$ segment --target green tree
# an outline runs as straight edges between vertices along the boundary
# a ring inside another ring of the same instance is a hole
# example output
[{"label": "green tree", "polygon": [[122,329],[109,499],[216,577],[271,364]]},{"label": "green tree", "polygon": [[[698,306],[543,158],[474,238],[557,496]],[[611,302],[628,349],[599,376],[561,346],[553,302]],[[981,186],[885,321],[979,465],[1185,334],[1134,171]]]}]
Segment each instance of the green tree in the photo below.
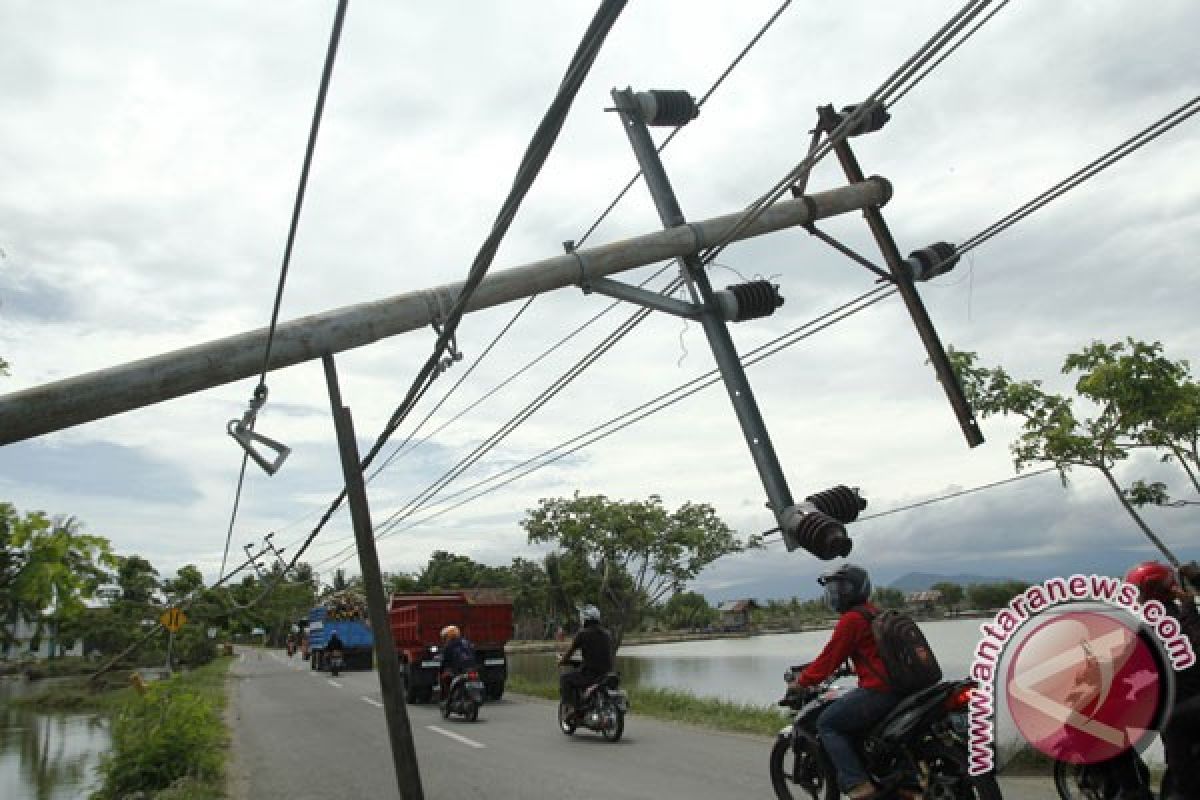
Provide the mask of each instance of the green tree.
[{"label": "green tree", "polygon": [[[1011,446],[1018,472],[1031,464],[1050,463],[1058,469],[1064,487],[1071,468],[1080,467],[1098,470],[1138,528],[1162,551],[1166,548],[1136,509],[1134,501],[1144,502],[1166,493],[1149,490],[1144,482],[1127,489],[1118,479],[1115,469],[1137,447],[1166,447],[1155,428],[1181,430],[1183,423],[1154,422],[1185,401],[1169,398],[1190,397],[1184,372],[1177,372],[1175,384],[1166,368],[1147,370],[1154,376],[1141,382],[1136,365],[1152,359],[1162,346],[1140,345],[1131,362],[1120,360],[1126,345],[1094,345],[1080,353],[1067,355],[1062,372],[1080,374],[1075,387],[1080,396],[1096,405],[1095,416],[1082,417],[1075,412],[1074,399],[1045,391],[1040,380],[1015,380],[1002,368],[978,367],[975,353],[951,351],[949,355],[970,403],[982,416],[1013,415],[1023,420],[1022,432]],[[1165,401],[1151,398],[1158,389],[1169,397]],[[1175,455],[1184,451],[1168,447],[1170,457]],[[1172,419],[1187,417],[1182,411]],[[1168,387],[1179,385],[1179,392]]]},{"label": "green tree", "polygon": [[877,587],[872,594],[872,602],[882,608],[889,609],[896,609],[903,608],[905,604],[905,595],[903,591],[892,587]]},{"label": "green tree", "polygon": [[[1131,446],[1149,447],[1163,452],[1162,461],[1179,465],[1196,493],[1200,493],[1200,454],[1197,449],[1200,436],[1200,387],[1192,378],[1187,360],[1173,361],[1165,356],[1161,342],[1146,343],[1128,338],[1123,342],[1109,344],[1094,342],[1080,352],[1068,355],[1064,363],[1063,373],[1079,373],[1075,391],[1101,407],[1111,408],[1119,415],[1121,426],[1130,432]],[[1169,498],[1164,495],[1144,497],[1141,502],[1165,503]]]},{"label": "green tree", "polygon": [[423,590],[475,588],[500,588],[507,582],[502,570],[479,563],[469,557],[439,550],[433,553],[428,563],[418,578],[418,584]]},{"label": "green tree", "polygon": [[984,610],[1000,608],[1008,604],[1010,600],[1028,588],[1029,584],[1021,581],[1003,581],[1005,582],[982,584],[972,584],[966,588],[966,598],[971,607],[978,610]]},{"label": "green tree", "polygon": [[528,511],[521,523],[531,544],[553,544],[558,548],[555,574],[550,574],[552,586],[564,597],[580,602],[593,602],[601,607],[618,647],[625,631],[636,629],[647,609],[660,603],[668,595],[680,591],[707,566],[723,555],[740,551],[746,547],[708,504],[685,504],[669,514],[657,494],[644,501],[612,501],[602,495],[583,496],[576,492],[572,498],[542,499],[539,508]]},{"label": "green tree", "polygon": [[114,563],[108,540],[102,537],[82,533],[79,521],[70,517],[49,517],[42,512],[30,512],[21,517],[9,506],[0,515],[0,524],[6,531],[6,548],[13,551],[7,560],[10,565],[20,564],[11,577],[11,586],[4,592],[8,605],[5,616],[10,622],[20,617],[35,627],[30,647],[39,647],[46,619],[51,620],[56,631],[68,625],[84,611],[83,600],[91,597],[108,578],[106,568]]},{"label": "green tree", "polygon": [[179,604],[204,587],[203,575],[196,566],[190,564],[179,568],[174,579],[169,579],[162,582],[162,589],[172,605]]},{"label": "green tree", "polygon": [[674,593],[663,608],[663,618],[668,627],[672,629],[689,629],[707,626],[716,620],[717,614],[703,595],[693,591]]},{"label": "green tree", "polygon": [[941,602],[946,608],[952,612],[957,610],[959,605],[965,597],[965,590],[960,584],[946,581],[933,584],[930,588],[941,593]]}]

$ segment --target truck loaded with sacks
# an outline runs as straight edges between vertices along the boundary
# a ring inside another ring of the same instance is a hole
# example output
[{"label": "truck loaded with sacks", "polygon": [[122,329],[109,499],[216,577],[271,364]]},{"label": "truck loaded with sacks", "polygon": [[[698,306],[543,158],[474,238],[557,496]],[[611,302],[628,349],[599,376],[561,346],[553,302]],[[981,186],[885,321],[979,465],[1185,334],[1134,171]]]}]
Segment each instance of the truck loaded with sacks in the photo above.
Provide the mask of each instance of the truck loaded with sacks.
[{"label": "truck loaded with sacks", "polygon": [[485,685],[487,700],[497,700],[503,695],[507,674],[505,647],[513,632],[512,601],[505,593],[497,590],[476,589],[416,594],[393,594],[389,601],[390,625],[399,660],[406,700],[410,703],[430,702],[437,684],[440,668],[441,630],[447,626],[456,625],[473,646],[479,673]]}]

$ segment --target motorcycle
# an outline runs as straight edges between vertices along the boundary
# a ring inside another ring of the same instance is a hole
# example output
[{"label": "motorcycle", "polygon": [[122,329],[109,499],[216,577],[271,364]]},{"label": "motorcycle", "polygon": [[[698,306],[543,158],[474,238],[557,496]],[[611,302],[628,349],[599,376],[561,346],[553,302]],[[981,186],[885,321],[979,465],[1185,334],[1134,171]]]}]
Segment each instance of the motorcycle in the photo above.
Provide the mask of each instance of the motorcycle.
[{"label": "motorcycle", "polygon": [[[561,701],[558,710],[558,721],[560,730],[569,737],[581,726],[600,733],[605,740],[616,743],[624,732],[624,719],[629,707],[627,693],[619,688],[619,674],[614,672],[605,675],[598,681],[580,690],[580,704],[576,707]],[[559,664],[564,667],[576,665],[570,664]]]},{"label": "motorcycle", "polygon": [[[945,681],[905,697],[855,745],[870,778],[881,790],[880,798],[910,797],[985,800],[1001,800],[1002,796],[994,775],[972,776],[968,773],[967,732],[967,709],[974,680]],[[796,711],[794,722],[780,731],[770,756],[769,769],[772,785],[779,800],[807,797],[816,800],[838,800],[840,794],[834,767],[817,736],[816,719],[843,691],[834,682],[855,673],[844,666],[813,689],[796,690],[790,686],[805,666],[793,666],[783,674],[790,688],[779,704]]]},{"label": "motorcycle", "polygon": [[329,659],[329,664],[332,677],[338,677],[340,671],[344,665],[344,659],[342,651],[338,650],[330,652]]},{"label": "motorcycle", "polygon": [[484,701],[484,685],[477,670],[470,669],[464,672],[454,676],[451,680],[445,696],[439,704],[443,718],[449,718],[452,713],[457,713],[463,716],[468,722],[475,722],[478,718],[479,709]]},{"label": "motorcycle", "polygon": [[[1066,760],[1056,760],[1053,771],[1053,777],[1058,796],[1064,800],[1110,800],[1119,796],[1121,789],[1117,770],[1122,769],[1112,762],[1086,763],[1076,763]],[[1151,776],[1148,767],[1138,754],[1134,753],[1138,785],[1146,797],[1153,797]],[[1171,784],[1170,769],[1163,774],[1160,796],[1167,796]]]}]

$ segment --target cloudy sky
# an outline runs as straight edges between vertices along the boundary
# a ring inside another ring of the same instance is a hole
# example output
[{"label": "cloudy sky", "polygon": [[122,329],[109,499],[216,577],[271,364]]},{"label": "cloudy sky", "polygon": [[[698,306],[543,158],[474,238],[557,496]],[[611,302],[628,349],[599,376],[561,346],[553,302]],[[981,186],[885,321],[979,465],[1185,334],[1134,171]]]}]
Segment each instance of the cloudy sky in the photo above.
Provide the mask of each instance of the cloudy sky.
[{"label": "cloudy sky", "polygon": [[[0,0],[0,353],[12,366],[0,389],[11,392],[266,325],[335,4],[202,2],[74,4]],[[285,296],[283,320],[464,278],[595,4],[523,0],[503,3],[350,3]],[[1200,8],[1187,0],[1147,4],[1016,1],[893,107],[886,129],[853,142],[865,172],[887,176],[896,194],[884,212],[904,252],[938,240],[962,241],[1197,94],[1195,44]],[[1195,316],[1200,213],[1200,123],[1195,118],[980,248],[921,292],[944,341],[1063,391],[1062,356],[1096,339],[1162,340],[1172,358],[1200,359]],[[796,497],[839,483],[860,486],[875,513],[1012,477],[1013,422],[984,419],[985,445],[967,449],[901,302],[894,296],[751,368],[748,374]],[[124,554],[141,553],[167,572],[194,562],[212,579],[220,563],[242,454],[223,427],[243,411],[255,381],[245,380],[0,449],[0,497],[22,509],[77,516]],[[739,211],[802,159],[817,105],[865,98],[960,7],[956,2],[794,3],[663,154],[668,173],[690,220]],[[430,505],[379,542],[385,570],[417,570],[435,548],[462,552],[492,564],[532,554],[517,522],[542,497],[599,493],[615,498],[708,502],[743,535],[775,525],[725,393],[717,385],[511,484],[415,525],[472,492]],[[608,97],[612,87],[708,89],[779,5],[777,0],[714,3],[632,1],[610,35],[550,157],[494,262],[497,270],[552,256],[588,229],[637,168]],[[856,524],[854,558],[886,580],[912,570],[1035,578],[1059,569],[1117,571],[1152,552],[1097,476],[1078,472],[1066,491],[1051,474]],[[513,416],[635,309],[622,304],[512,381],[511,376],[609,304],[570,288],[540,298],[415,437],[420,440],[490,392],[486,400],[395,460],[369,484],[373,517],[381,524]],[[656,314],[448,488],[447,495],[522,462],[712,368],[700,327]],[[273,373],[258,429],[294,448],[282,471],[270,478],[250,466],[233,537],[233,551],[273,530],[283,545],[304,537],[341,484],[322,368],[315,362]],[[787,302],[773,317],[734,327],[738,348],[747,351],[872,288],[874,276],[798,230],[729,247],[712,271],[718,287],[762,275],[777,281]],[[341,355],[342,389],[364,443],[374,439],[431,349],[434,333],[422,330]],[[821,562],[778,547],[722,560],[696,584],[713,598],[809,594]],[[465,360],[439,380],[395,441],[402,440],[512,318],[516,305],[469,315],[457,336]],[[591,236],[594,245],[658,230],[657,215],[640,183]],[[1200,513],[1193,508],[1148,511],[1149,522],[1182,556],[1200,557]],[[340,512],[305,555],[323,573],[345,561],[350,519]],[[824,227],[854,247],[875,255],[862,217],[848,214]],[[1187,497],[1175,473],[1148,460],[1124,466],[1122,476],[1160,478]],[[809,181],[814,192],[844,183],[832,158]]]}]

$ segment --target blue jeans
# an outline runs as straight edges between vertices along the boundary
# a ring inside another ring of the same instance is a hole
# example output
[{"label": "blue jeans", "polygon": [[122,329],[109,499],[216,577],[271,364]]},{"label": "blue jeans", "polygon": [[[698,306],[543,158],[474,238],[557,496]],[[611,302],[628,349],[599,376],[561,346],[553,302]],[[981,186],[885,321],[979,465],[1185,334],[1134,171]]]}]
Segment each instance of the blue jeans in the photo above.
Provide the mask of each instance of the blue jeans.
[{"label": "blue jeans", "polygon": [[835,767],[839,786],[842,792],[846,792],[868,781],[868,776],[854,748],[854,741],[859,738],[898,703],[901,698],[892,693],[860,688],[850,690],[823,711],[817,721],[818,735],[824,749]]}]

